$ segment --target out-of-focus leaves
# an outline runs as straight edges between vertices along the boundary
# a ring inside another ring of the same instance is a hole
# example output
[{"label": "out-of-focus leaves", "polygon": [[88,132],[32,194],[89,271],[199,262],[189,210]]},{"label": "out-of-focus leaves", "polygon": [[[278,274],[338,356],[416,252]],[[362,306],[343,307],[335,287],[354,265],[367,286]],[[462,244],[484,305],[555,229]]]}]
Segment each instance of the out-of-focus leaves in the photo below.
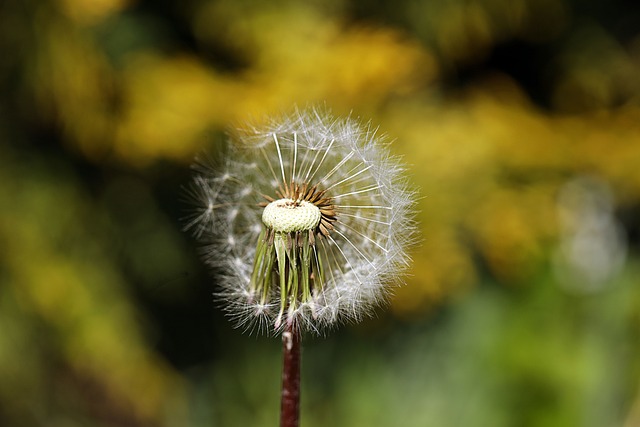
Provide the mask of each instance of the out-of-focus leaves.
[{"label": "out-of-focus leaves", "polygon": [[[217,21],[222,23],[222,27],[201,25],[204,39],[225,37],[219,42],[243,40],[244,48],[256,49],[250,67],[233,76],[216,71],[194,58],[146,56],[137,57],[125,71],[126,91],[129,102],[116,139],[117,152],[124,158],[136,161],[158,157],[189,158],[200,144],[203,133],[212,126],[222,127],[250,116],[260,116],[268,111],[288,109],[292,104],[325,101],[346,108],[356,101],[377,103],[391,92],[403,93],[435,75],[435,65],[430,55],[394,31],[368,28],[346,29],[296,8],[275,11],[268,9],[261,14],[255,12],[238,20],[229,20],[218,17],[219,11],[206,9],[196,17],[196,29],[203,22]],[[279,24],[283,19],[291,24],[283,27]],[[298,37],[290,37],[291,32],[297,32]],[[304,28],[315,28],[312,33]],[[322,78],[313,77],[322,72]],[[376,50],[367,49],[375,44]]]},{"label": "out-of-focus leaves", "polygon": [[[139,325],[139,316],[114,265],[113,255],[106,238],[110,228],[108,218],[87,200],[72,174],[64,170],[64,163],[46,165],[41,157],[30,159],[20,158],[4,148],[2,155],[0,198],[2,205],[0,225],[0,239],[5,242],[2,252],[3,276],[8,286],[2,286],[3,301],[10,302],[3,311],[1,370],[9,375],[1,381],[0,392],[3,401],[11,403],[10,419],[14,422],[34,416],[38,407],[56,400],[61,389],[70,388],[78,407],[63,404],[68,412],[55,412],[53,426],[68,417],[96,416],[115,417],[130,426],[160,421],[166,412],[179,409],[182,381],[165,361],[152,352]],[[100,407],[93,407],[95,397],[99,397]]]},{"label": "out-of-focus leaves", "polygon": [[[90,158],[96,160],[113,155],[136,164],[145,164],[158,158],[190,159],[206,131],[212,127],[223,128],[231,122],[277,109],[285,110],[295,103],[328,102],[347,109],[356,102],[378,103],[391,93],[405,93],[423,82],[432,80],[437,72],[433,56],[397,31],[372,27],[348,28],[324,17],[316,9],[305,6],[278,8],[270,5],[263,10],[240,11],[228,4],[204,4],[194,11],[194,25],[204,44],[213,37],[220,43],[242,43],[252,54],[250,67],[236,75],[225,74],[193,56],[144,50],[131,52],[121,69],[114,67],[87,27],[75,25],[68,15],[99,13],[81,8],[82,3],[68,2],[72,11],[64,15],[45,3],[40,5],[30,14],[13,18],[41,21],[31,47],[34,51],[28,77],[39,112],[62,127],[71,142]],[[242,11],[242,19],[229,19]],[[213,26],[204,24],[212,21],[222,24]],[[314,78],[319,71],[323,78]]]},{"label": "out-of-focus leaves", "polygon": [[563,51],[558,55],[555,71],[556,77],[553,99],[554,107],[560,112],[571,112],[615,107],[633,98],[637,99],[640,88],[640,84],[635,77],[638,71],[638,63],[632,58],[631,54],[612,37],[595,24],[585,24],[573,34],[564,47]]},{"label": "out-of-focus leaves", "polygon": [[[0,88],[7,101],[0,104],[0,281],[0,422],[15,425],[272,425],[277,417],[277,346],[261,342],[234,344],[226,323],[207,325],[225,337],[202,337],[207,327],[195,309],[194,289],[202,289],[189,241],[180,234],[179,179],[171,183],[170,170],[183,169],[213,135],[261,116],[309,103],[325,104],[339,114],[369,117],[394,139],[391,150],[404,156],[420,192],[418,222],[425,238],[414,250],[415,262],[406,284],[392,297],[391,312],[397,318],[416,319],[416,326],[380,319],[327,341],[309,343],[302,423],[312,425],[488,425],[497,426],[636,425],[638,401],[638,294],[636,283],[640,173],[639,8],[633,4],[543,0],[334,1],[329,2],[194,0],[190,2],[27,0],[3,2],[0,18],[0,46],[7,54],[0,64]],[[424,326],[423,313],[433,313],[433,326]]]},{"label": "out-of-focus leaves", "polygon": [[98,0],[89,2],[81,0],[62,0],[59,2],[61,11],[75,23],[79,25],[89,25],[98,23],[115,13],[122,11],[127,6],[134,2],[130,0]]},{"label": "out-of-focus leaves", "polygon": [[[486,83],[488,88],[467,94],[465,104],[423,109],[405,109],[405,105],[395,105],[386,113],[391,133],[399,138],[395,146],[422,172],[415,175],[423,191],[421,225],[425,232],[425,241],[416,252],[416,264],[410,285],[399,290],[396,308],[402,311],[417,304],[415,288],[421,288],[423,302],[436,301],[448,292],[469,287],[478,278],[478,271],[470,259],[479,253],[492,274],[508,283],[525,283],[548,262],[549,250],[558,237],[557,218],[557,194],[569,178],[583,174],[597,174],[612,185],[621,204],[633,204],[639,195],[638,176],[632,165],[640,159],[639,122],[631,118],[640,116],[640,108],[630,107],[613,112],[586,114],[580,118],[548,115],[537,110],[527,102],[508,80],[498,79]],[[615,138],[608,129],[616,128]]]}]

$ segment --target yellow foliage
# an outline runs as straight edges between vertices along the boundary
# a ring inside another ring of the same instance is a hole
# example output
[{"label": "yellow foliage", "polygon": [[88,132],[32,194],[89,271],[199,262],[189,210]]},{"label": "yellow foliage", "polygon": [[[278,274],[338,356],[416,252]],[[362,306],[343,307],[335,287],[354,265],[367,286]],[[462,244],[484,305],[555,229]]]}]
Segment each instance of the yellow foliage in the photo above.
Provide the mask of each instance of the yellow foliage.
[{"label": "yellow foliage", "polygon": [[124,73],[126,105],[122,118],[116,125],[115,152],[121,158],[140,164],[148,163],[157,158],[174,158],[178,159],[191,158],[200,144],[204,132],[212,126],[221,126],[234,116],[234,101],[240,97],[240,89],[234,84],[218,77],[194,59],[189,57],[165,58],[150,56],[143,56],[131,61]]},{"label": "yellow foliage", "polygon": [[181,380],[173,369],[147,346],[137,321],[135,311],[123,288],[124,282],[109,264],[109,256],[95,239],[94,231],[99,215],[91,212],[93,208],[81,200],[85,197],[60,175],[55,184],[47,182],[47,175],[39,171],[18,182],[16,171],[25,172],[29,169],[9,161],[11,154],[3,151],[3,167],[0,176],[5,184],[0,190],[0,200],[12,202],[13,209],[0,211],[0,238],[6,243],[3,258],[5,275],[22,311],[33,318],[24,321],[25,326],[44,321],[70,371],[97,382],[105,391],[108,397],[131,409],[139,419],[151,422],[160,420],[168,397],[180,399]]},{"label": "yellow foliage", "polygon": [[133,0],[58,0],[62,11],[72,20],[81,25],[87,25],[94,24],[120,11],[130,4]]},{"label": "yellow foliage", "polygon": [[573,176],[596,173],[611,185],[622,202],[640,197],[639,176],[634,165],[640,164],[640,109],[631,107],[614,111],[574,116],[560,116],[542,112],[532,106],[507,78],[495,78],[486,81],[486,87],[473,89],[460,99],[440,105],[398,102],[391,105],[382,113],[388,132],[398,138],[393,147],[411,162],[414,176],[422,191],[420,220],[425,240],[416,250],[414,270],[408,287],[401,289],[394,301],[394,309],[401,312],[427,306],[472,285],[478,275],[477,266],[472,260],[474,251],[478,252],[491,274],[507,283],[522,282],[542,267],[553,243],[558,237],[557,192]]},{"label": "yellow foliage", "polygon": [[[322,16],[312,9],[303,6],[250,14],[237,21],[228,21],[208,4],[195,16],[213,19],[206,24],[196,24],[203,38],[220,36],[219,27],[231,43],[245,42],[244,49],[254,49],[250,66],[238,74],[224,74],[195,57],[186,55],[162,55],[146,50],[129,55],[122,71],[108,67],[105,55],[96,48],[80,29],[69,31],[65,21],[53,19],[46,21],[42,29],[43,37],[35,81],[40,104],[48,110],[51,117],[60,120],[70,140],[89,158],[97,160],[113,154],[126,161],[141,165],[158,158],[189,159],[201,144],[206,130],[223,128],[232,122],[310,102],[325,102],[348,110],[356,103],[377,104],[390,95],[406,93],[435,78],[437,67],[431,54],[413,41],[393,30],[381,28],[347,28]],[[120,111],[116,111],[115,99],[121,99]],[[291,25],[278,25],[285,18]],[[220,25],[209,25],[217,19]],[[69,8],[77,4],[69,2]]]}]

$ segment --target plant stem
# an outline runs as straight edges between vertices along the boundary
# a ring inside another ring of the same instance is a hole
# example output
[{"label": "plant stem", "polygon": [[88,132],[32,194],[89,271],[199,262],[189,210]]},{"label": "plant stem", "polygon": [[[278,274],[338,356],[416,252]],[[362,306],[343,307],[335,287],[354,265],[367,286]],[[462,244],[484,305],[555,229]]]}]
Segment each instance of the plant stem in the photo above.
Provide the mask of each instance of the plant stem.
[{"label": "plant stem", "polygon": [[283,360],[280,427],[298,427],[299,423],[300,380],[300,348],[301,340],[300,331],[294,326],[287,321],[285,329],[282,335],[283,345]]}]

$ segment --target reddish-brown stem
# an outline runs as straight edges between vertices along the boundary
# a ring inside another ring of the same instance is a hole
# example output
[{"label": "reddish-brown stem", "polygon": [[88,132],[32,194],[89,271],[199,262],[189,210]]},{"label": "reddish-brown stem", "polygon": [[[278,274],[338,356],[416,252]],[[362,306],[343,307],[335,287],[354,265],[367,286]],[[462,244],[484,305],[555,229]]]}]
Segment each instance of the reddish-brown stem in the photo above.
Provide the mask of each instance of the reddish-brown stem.
[{"label": "reddish-brown stem", "polygon": [[298,427],[299,423],[300,382],[300,348],[301,338],[299,330],[288,322],[282,335],[283,345],[283,361],[280,427]]}]

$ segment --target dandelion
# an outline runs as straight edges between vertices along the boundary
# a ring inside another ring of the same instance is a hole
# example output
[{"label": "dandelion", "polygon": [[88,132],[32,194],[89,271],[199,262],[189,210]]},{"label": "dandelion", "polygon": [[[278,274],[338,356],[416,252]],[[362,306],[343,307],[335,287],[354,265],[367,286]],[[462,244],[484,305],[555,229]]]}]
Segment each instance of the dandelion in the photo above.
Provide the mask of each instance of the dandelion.
[{"label": "dandelion", "polygon": [[286,361],[287,351],[296,351],[301,331],[321,333],[342,322],[357,321],[367,315],[386,297],[390,285],[398,281],[410,261],[406,250],[416,235],[412,215],[415,197],[403,174],[403,167],[381,142],[375,130],[352,119],[338,119],[314,109],[295,113],[272,121],[261,127],[240,131],[231,142],[221,164],[216,166],[206,160],[195,164],[196,174],[190,192],[198,207],[187,220],[186,227],[206,243],[203,251],[206,262],[220,274],[220,296],[229,315],[243,328],[283,333]]},{"label": "dandelion", "polygon": [[185,225],[207,244],[203,249],[206,262],[221,274],[219,295],[225,302],[225,308],[241,327],[251,328],[257,326],[266,330],[281,330],[285,322],[301,329],[320,333],[342,321],[358,321],[384,299],[389,284],[396,282],[409,262],[406,247],[414,237],[412,214],[415,196],[408,188],[401,165],[379,141],[375,131],[350,119],[342,120],[311,110],[273,121],[262,128],[243,131],[230,145],[221,168],[217,169],[209,162],[199,161],[195,167],[197,173],[190,193],[199,206]]}]

